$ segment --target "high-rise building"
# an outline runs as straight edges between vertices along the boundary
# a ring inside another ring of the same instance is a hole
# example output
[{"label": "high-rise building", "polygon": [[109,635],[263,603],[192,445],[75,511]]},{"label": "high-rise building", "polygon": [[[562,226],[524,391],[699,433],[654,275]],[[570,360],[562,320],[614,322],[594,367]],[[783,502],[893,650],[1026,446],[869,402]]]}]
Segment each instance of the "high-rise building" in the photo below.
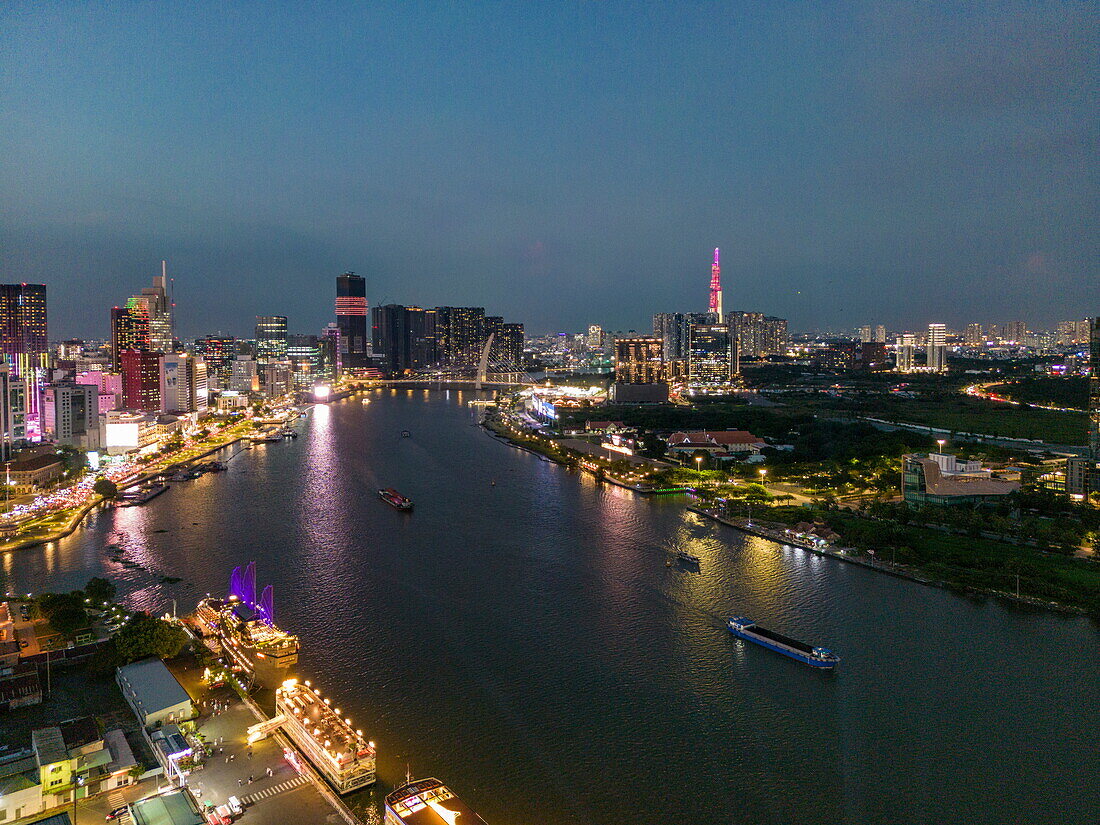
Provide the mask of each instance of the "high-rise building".
[{"label": "high-rise building", "polygon": [[685,320],[685,313],[660,313],[653,316],[653,336],[662,340],[662,359],[669,363],[686,358],[687,349],[689,340],[689,327]]},{"label": "high-rise building", "polygon": [[284,361],[287,356],[287,316],[257,316],[255,328],[256,348],[256,358],[261,364],[266,363]]},{"label": "high-rise building", "polygon": [[1088,319],[1089,331],[1089,362],[1087,443],[1088,447],[1086,455],[1069,458],[1066,465],[1066,490],[1072,497],[1080,499],[1095,494],[1100,494],[1100,316]]},{"label": "high-rise building", "polygon": [[[772,355],[782,354],[787,349],[788,335],[788,321],[784,319],[755,312],[732,311],[724,318],[736,344],[739,358],[762,358]],[[867,333],[871,337],[870,326]]]},{"label": "high-rise building", "polygon": [[260,388],[258,365],[256,360],[246,355],[238,355],[232,365],[230,384],[230,390],[243,394],[259,392]]},{"label": "high-rise building", "polygon": [[981,347],[985,342],[982,324],[978,323],[969,323],[966,328],[964,340],[966,345],[972,347]]},{"label": "high-rise building", "polygon": [[603,344],[603,330],[601,325],[589,325],[585,344],[590,349],[601,349]]},{"label": "high-rise building", "polygon": [[97,387],[87,384],[63,382],[45,387],[42,413],[43,432],[54,444],[73,446],[86,450],[97,450],[102,446],[99,442],[99,392]]},{"label": "high-rise building", "polygon": [[625,337],[615,339],[615,382],[630,384],[651,384],[667,380],[663,356],[663,342],[660,337],[652,337]]},{"label": "high-rise building", "polygon": [[916,335],[912,333],[906,333],[896,338],[895,361],[895,368],[898,372],[907,373],[913,372],[915,367],[915,359],[914,355],[916,346]]},{"label": "high-rise building", "polygon": [[160,386],[160,352],[127,349],[120,352],[121,362],[123,401],[123,407],[129,410],[149,412],[159,412],[163,410]]},{"label": "high-rise building", "polygon": [[323,381],[331,380],[331,365],[326,363],[326,349],[322,338],[311,335],[289,335],[287,345],[288,357],[291,367],[295,387],[300,390],[306,390]]},{"label": "high-rise building", "polygon": [[152,287],[143,288],[141,294],[132,296],[126,304],[130,307],[143,307],[148,326],[148,348],[156,352],[169,353],[174,350],[171,307],[166,288],[166,262],[162,261],[162,274],[154,277]]},{"label": "high-rise building", "polygon": [[48,344],[46,286],[42,284],[21,284],[0,284],[0,350],[10,367],[9,383],[20,382],[23,386],[22,394],[25,435],[35,439],[41,432],[40,412],[41,382],[50,359]]},{"label": "high-rise building", "polygon": [[1063,346],[1071,346],[1088,342],[1089,336],[1090,322],[1088,318],[1083,320],[1072,320],[1059,322],[1057,330],[1058,334],[1058,343]]},{"label": "high-rise building", "polygon": [[872,341],[875,343],[881,343],[885,344],[887,339],[887,333],[885,325],[876,325],[874,329],[873,337]]},{"label": "high-rise building", "polygon": [[172,413],[204,413],[208,407],[208,369],[203,357],[184,353],[169,353],[161,356],[160,375],[160,386],[161,406],[164,411]]},{"label": "high-rise building", "polygon": [[730,383],[735,372],[735,344],[726,324],[697,324],[691,326],[688,366],[689,383],[694,386],[705,386],[724,385]]},{"label": "high-rise building", "polygon": [[25,438],[25,421],[23,411],[24,388],[22,382],[11,377],[11,366],[5,361],[0,360],[0,460],[6,461],[11,459],[15,446]]},{"label": "high-rise building", "polygon": [[928,325],[928,333],[926,343],[926,363],[929,370],[937,372],[943,372],[947,370],[947,359],[946,326],[941,323],[933,323]]},{"label": "high-rise building", "polygon": [[339,325],[335,323],[329,323],[322,331],[321,337],[325,341],[330,353],[330,368],[332,376],[332,381],[338,379],[342,373],[343,363],[341,336]]},{"label": "high-rise building", "polygon": [[129,350],[151,351],[151,344],[147,304],[140,302],[135,302],[131,299],[125,306],[111,308],[111,329],[110,362],[112,371],[121,372],[121,352]]},{"label": "high-rise building", "polygon": [[710,290],[708,309],[708,314],[712,316],[712,322],[720,324],[724,318],[722,290],[720,272],[720,248],[715,248],[711,271]]},{"label": "high-rise building", "polygon": [[10,378],[34,379],[35,371],[48,367],[49,351],[48,344],[46,286],[42,284],[0,284],[0,350],[10,367]]},{"label": "high-rise building", "polygon": [[868,343],[872,342],[873,336],[873,329],[871,325],[865,325],[860,327],[859,332],[859,339],[861,343]]},{"label": "high-rise building", "polygon": [[[500,356],[499,367],[501,372],[517,372],[523,370],[524,340],[524,325],[520,323],[504,323],[501,332],[501,343],[499,349]],[[602,339],[602,329],[600,333]]]},{"label": "high-rise building", "polygon": [[459,372],[474,372],[479,364],[486,337],[485,330],[485,309],[480,307],[438,307],[445,331],[442,349],[443,361],[450,368]]},{"label": "high-rise building", "polygon": [[341,347],[340,358],[342,364],[351,367],[365,366],[370,350],[371,341],[368,329],[368,303],[366,298],[365,279],[349,271],[337,277],[336,303],[335,307],[337,322],[340,332],[339,342]]},{"label": "high-rise building", "polygon": [[232,372],[232,365],[236,355],[237,340],[231,336],[221,336],[207,335],[206,337],[197,339],[195,343],[195,351],[202,356],[206,366],[208,381],[211,389],[229,389]]}]

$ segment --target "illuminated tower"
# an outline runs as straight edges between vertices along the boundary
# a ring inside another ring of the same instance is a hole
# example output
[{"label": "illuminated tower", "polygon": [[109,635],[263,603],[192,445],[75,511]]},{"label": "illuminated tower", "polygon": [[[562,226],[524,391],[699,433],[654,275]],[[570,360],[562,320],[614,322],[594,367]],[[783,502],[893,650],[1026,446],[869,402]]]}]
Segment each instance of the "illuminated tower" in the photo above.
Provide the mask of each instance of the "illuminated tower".
[{"label": "illuminated tower", "polygon": [[722,295],[719,256],[719,248],[715,248],[714,253],[714,260],[712,266],[710,286],[710,294],[708,312],[714,316],[718,322],[723,318]]}]

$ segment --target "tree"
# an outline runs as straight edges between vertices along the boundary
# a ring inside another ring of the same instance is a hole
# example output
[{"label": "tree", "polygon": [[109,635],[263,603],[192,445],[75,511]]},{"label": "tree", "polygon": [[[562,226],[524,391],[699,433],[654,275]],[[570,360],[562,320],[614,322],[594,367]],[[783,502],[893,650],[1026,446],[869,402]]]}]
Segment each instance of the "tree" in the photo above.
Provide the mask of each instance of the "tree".
[{"label": "tree", "polygon": [[114,499],[118,493],[118,486],[112,481],[105,477],[100,477],[95,482],[93,486],[93,492],[105,499]]},{"label": "tree", "polygon": [[163,659],[176,657],[186,643],[187,635],[182,629],[163,620],[150,617],[146,614],[138,614],[115,635],[115,642],[119,660],[124,663],[149,656],[156,656]]},{"label": "tree", "polygon": [[94,577],[89,580],[84,589],[85,596],[90,599],[93,603],[98,604],[112,601],[118,591],[114,584],[107,580],[99,577]]},{"label": "tree", "polygon": [[89,626],[89,617],[83,606],[71,605],[64,605],[53,611],[49,619],[50,626],[56,631],[67,637],[72,637],[76,632]]}]

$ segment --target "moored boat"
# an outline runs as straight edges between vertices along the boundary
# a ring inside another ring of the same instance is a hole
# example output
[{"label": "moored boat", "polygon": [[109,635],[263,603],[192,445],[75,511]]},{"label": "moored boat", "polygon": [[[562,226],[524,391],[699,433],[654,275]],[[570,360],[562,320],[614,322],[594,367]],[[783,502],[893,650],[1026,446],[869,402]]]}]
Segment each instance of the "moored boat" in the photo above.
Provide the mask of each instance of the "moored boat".
[{"label": "moored boat", "polygon": [[379,497],[384,501],[392,506],[396,509],[403,511],[411,511],[413,508],[413,502],[392,488],[378,489]]},{"label": "moored boat", "polygon": [[759,626],[752,620],[745,617],[736,617],[728,619],[728,628],[735,636],[765,647],[814,667],[825,668],[834,668],[840,661],[839,657],[826,648],[812,646]]}]

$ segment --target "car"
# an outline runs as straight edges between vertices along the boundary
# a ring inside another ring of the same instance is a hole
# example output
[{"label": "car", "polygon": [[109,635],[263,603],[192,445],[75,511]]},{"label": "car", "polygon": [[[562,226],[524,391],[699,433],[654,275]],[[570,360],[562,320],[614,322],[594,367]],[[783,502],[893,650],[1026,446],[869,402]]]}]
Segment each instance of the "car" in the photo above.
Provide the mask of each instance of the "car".
[{"label": "car", "polygon": [[217,807],[216,811],[226,824],[231,823],[233,815],[228,805],[222,805]]},{"label": "car", "polygon": [[111,811],[111,812],[106,815],[106,821],[110,821],[118,819],[127,814],[130,807],[125,805]]},{"label": "car", "polygon": [[243,811],[243,807],[239,799],[235,796],[229,796],[227,802],[229,809],[235,815],[240,815]]},{"label": "car", "polygon": [[221,816],[216,810],[207,810],[205,814],[208,825],[230,825],[230,820]]}]

